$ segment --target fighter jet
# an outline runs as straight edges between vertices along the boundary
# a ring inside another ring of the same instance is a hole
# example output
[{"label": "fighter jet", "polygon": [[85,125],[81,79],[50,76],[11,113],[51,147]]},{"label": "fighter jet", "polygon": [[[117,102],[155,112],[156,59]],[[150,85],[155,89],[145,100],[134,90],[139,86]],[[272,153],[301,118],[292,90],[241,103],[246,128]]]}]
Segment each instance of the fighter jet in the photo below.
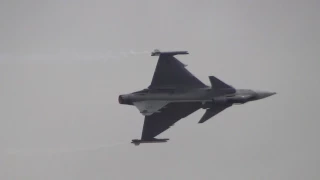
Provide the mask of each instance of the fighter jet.
[{"label": "fighter jet", "polygon": [[194,76],[191,72],[186,69],[186,65],[182,63],[173,56],[190,54],[186,51],[180,51],[162,52],[158,50],[154,50],[151,54],[151,56],[159,56],[158,60],[152,79],[151,83],[147,88],[131,93],[118,95],[118,104],[135,106],[144,117],[144,121],[141,139],[133,139],[131,143],[138,145],[141,143],[157,143],[166,142],[170,139],[156,139],[155,137],[168,129],[181,119],[186,117],[200,109],[204,109],[205,112],[198,123],[203,123],[224,110],[236,104],[244,104],[248,102],[262,99],[276,94],[275,92],[261,91],[246,89],[237,89],[213,76],[209,76],[209,79],[211,86],[206,85]]}]

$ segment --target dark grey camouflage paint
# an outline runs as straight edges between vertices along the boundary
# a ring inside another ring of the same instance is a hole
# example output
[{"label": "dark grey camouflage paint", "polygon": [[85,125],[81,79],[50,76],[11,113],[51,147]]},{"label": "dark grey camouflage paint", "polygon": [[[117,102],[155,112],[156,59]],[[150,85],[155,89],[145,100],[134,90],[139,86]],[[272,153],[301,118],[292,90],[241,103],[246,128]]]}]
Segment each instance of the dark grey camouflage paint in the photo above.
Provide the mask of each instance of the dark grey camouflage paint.
[{"label": "dark grey camouflage paint", "polygon": [[244,104],[253,101],[259,100],[277,94],[274,92],[253,90],[249,89],[237,89],[227,84],[213,76],[209,76],[211,86],[207,86],[189,72],[185,67],[185,65],[172,56],[182,54],[188,54],[188,51],[160,52],[159,50],[155,50],[152,54],[152,56],[159,56],[159,58],[153,77],[152,81],[149,87],[145,89],[131,93],[119,95],[118,100],[120,104],[127,105],[135,105],[145,117],[145,120],[141,140],[135,139],[131,142],[137,145],[141,143],[148,143],[165,142],[170,139],[155,139],[155,137],[172,126],[176,122],[201,108],[206,110],[199,123],[203,123],[224,110],[236,104]]}]

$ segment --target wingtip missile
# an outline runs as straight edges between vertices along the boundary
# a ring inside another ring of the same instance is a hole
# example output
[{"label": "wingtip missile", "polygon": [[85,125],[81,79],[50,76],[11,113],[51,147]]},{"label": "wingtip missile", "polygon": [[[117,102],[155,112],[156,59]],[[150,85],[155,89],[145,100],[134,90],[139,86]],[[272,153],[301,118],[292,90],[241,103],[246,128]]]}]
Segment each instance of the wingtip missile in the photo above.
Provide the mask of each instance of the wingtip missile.
[{"label": "wingtip missile", "polygon": [[131,143],[137,146],[138,145],[142,143],[164,143],[168,141],[169,140],[168,138],[164,139],[154,139],[156,138],[149,140],[144,140],[140,139],[142,140],[137,139],[133,139]]},{"label": "wingtip missile", "polygon": [[155,56],[166,55],[172,56],[176,55],[189,54],[188,51],[165,51],[161,52],[159,49],[155,49],[151,54],[151,56]]}]

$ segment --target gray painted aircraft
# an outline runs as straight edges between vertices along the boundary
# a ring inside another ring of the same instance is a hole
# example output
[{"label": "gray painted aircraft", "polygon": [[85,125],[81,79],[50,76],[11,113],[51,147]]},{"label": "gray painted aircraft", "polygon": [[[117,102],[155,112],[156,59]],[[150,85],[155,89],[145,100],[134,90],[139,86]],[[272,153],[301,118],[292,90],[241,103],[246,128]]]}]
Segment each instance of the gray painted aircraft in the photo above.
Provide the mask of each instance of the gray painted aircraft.
[{"label": "gray painted aircraft", "polygon": [[141,139],[133,139],[131,143],[138,145],[141,143],[155,143],[166,142],[170,139],[156,139],[155,137],[172,126],[179,120],[188,116],[199,109],[205,109],[205,113],[199,121],[199,123],[203,123],[219,113],[235,104],[244,104],[248,102],[262,99],[270,96],[276,94],[275,92],[261,91],[246,89],[236,89],[213,76],[209,76],[211,86],[208,86],[203,83],[193,75],[185,68],[186,66],[173,56],[177,55],[190,54],[186,51],[160,52],[158,49],[151,53],[151,56],[159,56],[152,81],[148,88],[131,93],[119,95],[118,100],[120,104],[129,105],[133,105],[139,110],[141,114],[145,116]]}]

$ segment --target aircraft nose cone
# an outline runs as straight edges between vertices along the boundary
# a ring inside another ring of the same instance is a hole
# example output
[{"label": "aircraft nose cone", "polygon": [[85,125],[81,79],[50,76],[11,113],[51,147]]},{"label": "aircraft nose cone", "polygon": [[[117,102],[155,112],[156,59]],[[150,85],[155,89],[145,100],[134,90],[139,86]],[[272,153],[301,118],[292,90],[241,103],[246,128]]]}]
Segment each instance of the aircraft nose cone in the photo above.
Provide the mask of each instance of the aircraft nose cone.
[{"label": "aircraft nose cone", "polygon": [[257,93],[256,91],[258,98],[258,99],[262,99],[276,94],[276,92],[272,92],[262,91],[258,91]]}]

